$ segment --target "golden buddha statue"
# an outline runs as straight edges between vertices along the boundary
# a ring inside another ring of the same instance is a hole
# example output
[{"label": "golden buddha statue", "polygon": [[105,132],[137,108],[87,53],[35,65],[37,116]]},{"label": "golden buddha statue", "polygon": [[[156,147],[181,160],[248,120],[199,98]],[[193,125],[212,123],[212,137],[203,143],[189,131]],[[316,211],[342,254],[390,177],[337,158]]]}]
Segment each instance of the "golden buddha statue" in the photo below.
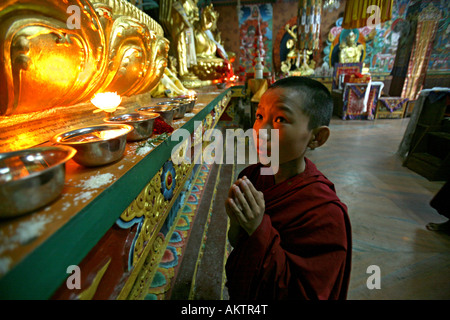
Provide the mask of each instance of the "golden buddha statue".
[{"label": "golden buddha statue", "polygon": [[197,24],[194,32],[195,38],[195,46],[197,54],[197,57],[205,57],[207,58],[216,57],[216,53],[217,47],[215,42],[207,35],[206,31],[211,29],[216,22],[216,16],[215,12],[212,8],[212,4],[204,9],[201,16],[200,23]]},{"label": "golden buddha statue", "polygon": [[[221,44],[215,40],[212,31],[217,32],[216,22],[218,17],[218,13],[214,9],[212,4],[205,7],[200,16],[197,4],[197,0],[167,0],[160,3],[160,19],[171,42],[170,55],[176,58],[176,70],[179,78],[186,88],[193,88],[211,84],[213,80],[222,78],[223,74],[222,70],[226,67],[228,58],[224,59],[217,56],[218,50],[223,54],[227,55]],[[171,69],[174,69],[172,64]]]},{"label": "golden buddha statue", "polygon": [[164,69],[164,74],[161,79],[157,86],[150,92],[152,97],[156,98],[167,97],[174,97],[182,95],[189,95],[189,90],[183,86],[180,80],[176,77],[175,73],[168,68]]},{"label": "golden buddha statue", "polygon": [[339,47],[340,50],[339,55],[339,63],[359,63],[364,52],[364,45],[356,43],[356,35],[352,30],[346,38],[346,41],[342,43]]},{"label": "golden buddha statue", "polygon": [[194,33],[195,37],[195,45],[197,64],[192,67],[192,71],[202,80],[213,80],[222,78],[223,74],[219,71],[224,67],[225,60],[217,56],[219,46],[225,56],[226,54],[220,43],[216,41],[212,32],[214,29],[217,33],[216,21],[217,23],[218,14],[214,9],[212,3],[204,8],[200,17],[200,21],[194,25],[195,29]]},{"label": "golden buddha statue", "polygon": [[218,44],[223,45],[223,41],[221,37],[221,31],[219,30],[217,26],[217,22],[218,20],[220,15],[219,12],[215,11],[214,10],[215,17],[214,21],[210,30],[213,36],[213,37]]}]

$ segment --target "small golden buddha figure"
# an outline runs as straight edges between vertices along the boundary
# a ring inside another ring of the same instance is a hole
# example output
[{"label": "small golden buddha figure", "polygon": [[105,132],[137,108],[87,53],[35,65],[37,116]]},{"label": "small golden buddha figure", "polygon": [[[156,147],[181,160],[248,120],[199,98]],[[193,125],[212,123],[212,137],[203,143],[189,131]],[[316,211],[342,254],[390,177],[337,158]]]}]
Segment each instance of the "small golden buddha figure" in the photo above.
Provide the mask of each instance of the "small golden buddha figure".
[{"label": "small golden buddha figure", "polygon": [[166,0],[161,2],[160,7],[160,20],[170,38],[171,44],[171,50],[170,55],[176,58],[176,67],[177,75],[186,88],[193,88],[211,84],[212,80],[221,78],[223,76],[220,72],[224,65],[225,60],[217,56],[218,46],[223,51],[223,47],[214,38],[212,31],[217,32],[216,22],[218,15],[211,4],[205,7],[200,16],[197,4],[198,0]]},{"label": "small golden buddha figure", "polygon": [[356,63],[360,62],[362,54],[363,54],[364,50],[364,46],[361,44],[357,44],[356,41],[356,36],[355,34],[352,30],[346,38],[346,41],[339,46],[340,51],[339,54],[339,62],[342,63]]}]

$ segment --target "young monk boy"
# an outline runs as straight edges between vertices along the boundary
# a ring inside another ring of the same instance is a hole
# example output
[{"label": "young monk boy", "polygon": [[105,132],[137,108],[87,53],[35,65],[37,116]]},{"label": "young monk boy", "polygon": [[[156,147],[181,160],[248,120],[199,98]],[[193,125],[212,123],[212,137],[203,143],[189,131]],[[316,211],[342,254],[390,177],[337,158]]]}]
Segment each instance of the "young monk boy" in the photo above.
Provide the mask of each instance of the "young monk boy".
[{"label": "young monk boy", "polygon": [[[262,175],[260,163],[245,168],[231,188],[225,204],[230,221],[229,240],[233,247],[226,264],[227,285],[230,299],[346,299],[350,275],[351,259],[351,228],[346,206],[339,199],[332,184],[305,155],[307,148],[313,149],[322,146],[327,140],[330,134],[329,126],[333,105],[330,93],[320,82],[304,77],[289,77],[275,82],[262,96],[256,112],[256,119],[253,127],[255,131],[255,144],[261,157],[265,154],[260,129],[278,129],[279,169],[272,175]],[[268,139],[266,156],[270,156],[270,143],[277,143]]]}]

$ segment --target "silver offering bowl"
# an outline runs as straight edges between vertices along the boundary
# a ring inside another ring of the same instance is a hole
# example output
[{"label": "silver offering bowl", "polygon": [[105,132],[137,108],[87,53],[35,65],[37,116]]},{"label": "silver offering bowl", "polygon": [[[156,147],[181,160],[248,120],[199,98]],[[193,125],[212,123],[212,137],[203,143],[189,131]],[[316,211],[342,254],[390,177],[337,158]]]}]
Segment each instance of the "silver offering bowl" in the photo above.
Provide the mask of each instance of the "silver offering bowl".
[{"label": "silver offering bowl", "polygon": [[76,153],[76,149],[66,146],[48,146],[28,149],[4,153],[0,153],[0,218],[7,218],[22,215],[36,210],[54,201],[60,194],[64,186],[65,178],[65,163],[71,159]]},{"label": "silver offering bowl", "polygon": [[175,109],[173,106],[164,106],[160,105],[158,106],[149,106],[136,109],[137,112],[145,114],[150,113],[158,113],[161,117],[167,124],[172,125],[173,119],[174,119]]},{"label": "silver offering bowl", "polygon": [[188,113],[192,112],[196,102],[196,97],[193,96],[184,95],[169,99],[172,101],[176,101],[184,103],[188,104],[187,105],[186,112]]},{"label": "silver offering bowl", "polygon": [[87,127],[77,129],[61,133],[53,137],[52,141],[58,144],[70,146],[78,151],[72,160],[83,166],[90,167],[105,165],[118,160],[123,156],[125,149],[127,135],[133,130],[132,126],[125,124],[104,124]]},{"label": "silver offering bowl", "polygon": [[186,112],[187,106],[189,104],[176,101],[172,101],[168,100],[170,101],[164,101],[156,103],[157,106],[171,106],[175,109],[174,118],[175,119],[182,119],[184,116]]},{"label": "silver offering bowl", "polygon": [[150,137],[153,133],[154,122],[157,117],[161,116],[157,113],[129,113],[103,119],[105,122],[111,124],[127,124],[133,126],[133,130],[127,135],[127,141],[136,141],[145,139]]}]

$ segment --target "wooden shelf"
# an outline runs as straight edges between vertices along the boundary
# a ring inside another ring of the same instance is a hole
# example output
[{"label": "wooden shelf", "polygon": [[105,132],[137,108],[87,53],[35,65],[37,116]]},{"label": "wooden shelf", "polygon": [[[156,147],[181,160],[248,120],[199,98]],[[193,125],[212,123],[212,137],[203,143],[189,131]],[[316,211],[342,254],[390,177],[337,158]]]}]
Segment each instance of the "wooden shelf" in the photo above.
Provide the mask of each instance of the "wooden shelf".
[{"label": "wooden shelf", "polygon": [[424,103],[411,139],[411,147],[403,165],[432,181],[447,181],[450,177],[450,134],[448,125],[445,118],[448,101],[448,96],[444,95],[439,99],[430,101],[429,97],[426,97]]}]

